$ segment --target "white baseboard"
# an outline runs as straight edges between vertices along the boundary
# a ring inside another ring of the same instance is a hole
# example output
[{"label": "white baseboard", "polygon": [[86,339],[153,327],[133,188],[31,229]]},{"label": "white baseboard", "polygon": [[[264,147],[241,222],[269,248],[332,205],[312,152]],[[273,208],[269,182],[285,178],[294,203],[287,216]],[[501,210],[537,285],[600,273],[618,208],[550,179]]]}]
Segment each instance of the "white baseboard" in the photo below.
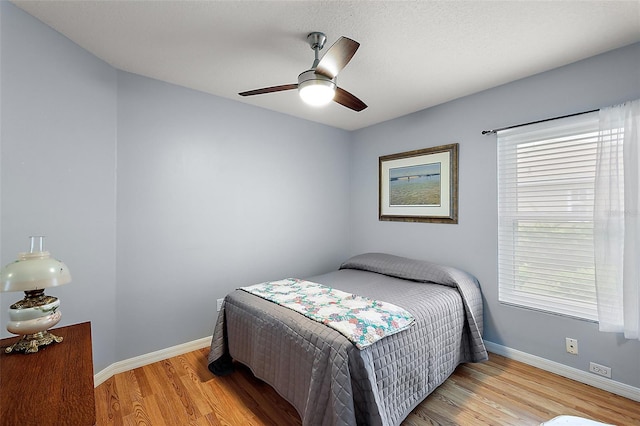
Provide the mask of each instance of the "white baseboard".
[{"label": "white baseboard", "polygon": [[114,363],[94,375],[94,387],[98,386],[110,378],[114,375],[173,357],[210,346],[212,337],[208,336],[200,339],[175,346],[150,353]]},{"label": "white baseboard", "polygon": [[635,387],[590,373],[533,355],[491,342],[485,341],[485,345],[488,351],[541,369],[583,383],[587,384],[630,399],[640,402],[640,389]]},{"label": "white baseboard", "polygon": [[[600,377],[590,373],[533,355],[488,341],[484,341],[485,345],[488,351],[559,375],[583,383],[596,387],[627,398],[640,402],[640,389],[623,383]],[[94,375],[94,387],[98,386],[116,374],[137,368],[209,346],[213,337],[209,336],[203,338],[115,363]]]}]

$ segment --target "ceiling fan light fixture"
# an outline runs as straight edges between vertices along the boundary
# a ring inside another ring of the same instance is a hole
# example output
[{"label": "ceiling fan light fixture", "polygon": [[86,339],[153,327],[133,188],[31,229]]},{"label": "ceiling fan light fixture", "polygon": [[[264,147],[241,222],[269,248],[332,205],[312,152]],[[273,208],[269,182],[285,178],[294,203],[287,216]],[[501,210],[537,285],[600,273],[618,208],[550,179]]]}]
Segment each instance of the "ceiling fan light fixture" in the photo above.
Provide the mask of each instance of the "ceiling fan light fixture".
[{"label": "ceiling fan light fixture", "polygon": [[315,74],[314,70],[310,70],[303,73],[299,76],[299,81],[298,88],[301,99],[307,104],[313,106],[322,106],[326,105],[332,101],[335,95],[336,89],[335,79],[330,79],[320,75]]}]

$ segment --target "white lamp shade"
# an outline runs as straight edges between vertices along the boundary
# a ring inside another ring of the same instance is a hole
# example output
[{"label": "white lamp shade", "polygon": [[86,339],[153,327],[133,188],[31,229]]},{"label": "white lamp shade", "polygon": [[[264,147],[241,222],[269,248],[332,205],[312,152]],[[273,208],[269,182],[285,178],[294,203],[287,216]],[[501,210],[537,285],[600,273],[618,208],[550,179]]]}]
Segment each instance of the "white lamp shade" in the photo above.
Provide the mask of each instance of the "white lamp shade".
[{"label": "white lamp shade", "polygon": [[51,258],[49,252],[43,250],[42,252],[26,253],[21,253],[18,260],[7,265],[0,271],[0,291],[4,292],[23,291],[29,291],[62,285],[71,282],[71,276],[68,267],[62,262],[55,259]]},{"label": "white lamp shade", "polygon": [[336,87],[335,81],[324,76],[315,74],[316,73],[312,70],[302,73],[298,78],[299,82],[298,85],[299,95],[304,102],[312,106],[322,106],[327,104],[332,101],[335,95]]}]

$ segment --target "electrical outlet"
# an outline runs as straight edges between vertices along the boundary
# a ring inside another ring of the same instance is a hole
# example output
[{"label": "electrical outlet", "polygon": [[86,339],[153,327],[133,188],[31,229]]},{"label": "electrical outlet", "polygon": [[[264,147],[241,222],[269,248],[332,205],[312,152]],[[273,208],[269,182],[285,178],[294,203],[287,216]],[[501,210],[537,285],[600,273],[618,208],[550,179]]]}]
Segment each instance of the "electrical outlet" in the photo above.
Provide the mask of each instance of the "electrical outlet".
[{"label": "electrical outlet", "polygon": [[590,364],[589,371],[595,374],[596,374],[609,378],[611,378],[611,368],[606,366],[601,365],[593,362],[590,362]]},{"label": "electrical outlet", "polygon": [[576,355],[578,355],[578,343],[577,339],[567,337],[566,340],[566,351],[571,354]]},{"label": "electrical outlet", "polygon": [[217,311],[219,312],[221,310],[222,304],[224,300],[224,298],[220,298],[222,299],[217,299]]}]

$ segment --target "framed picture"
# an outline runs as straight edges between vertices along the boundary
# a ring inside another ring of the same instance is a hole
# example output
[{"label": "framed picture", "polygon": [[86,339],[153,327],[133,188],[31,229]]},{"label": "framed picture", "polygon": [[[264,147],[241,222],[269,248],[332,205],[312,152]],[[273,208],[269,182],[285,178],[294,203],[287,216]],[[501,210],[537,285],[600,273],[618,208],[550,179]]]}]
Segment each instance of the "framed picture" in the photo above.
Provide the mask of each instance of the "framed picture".
[{"label": "framed picture", "polygon": [[379,157],[379,221],[428,222],[458,224],[458,143],[446,145],[389,155]]}]

